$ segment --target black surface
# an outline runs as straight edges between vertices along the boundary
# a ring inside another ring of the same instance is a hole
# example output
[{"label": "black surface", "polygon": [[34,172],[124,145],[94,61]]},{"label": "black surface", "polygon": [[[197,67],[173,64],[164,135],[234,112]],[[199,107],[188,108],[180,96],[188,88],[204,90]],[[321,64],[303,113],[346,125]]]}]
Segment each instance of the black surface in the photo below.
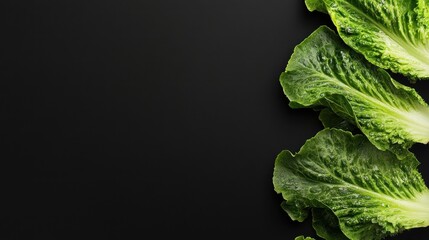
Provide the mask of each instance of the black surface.
[{"label": "black surface", "polygon": [[[271,180],[275,156],[283,149],[297,151],[304,142],[322,128],[316,113],[310,110],[291,110],[277,80],[296,45],[322,24],[332,25],[325,14],[308,12],[302,0],[237,1],[231,0],[139,1],[135,0],[113,1],[40,0],[36,1],[1,1],[0,6],[1,37],[0,136],[2,142],[0,168],[1,183],[0,239],[161,239],[181,237],[196,239],[232,237],[258,239],[291,239],[300,234],[315,236],[309,222],[293,223],[280,207],[281,197],[274,192]],[[414,149],[422,163],[421,168],[425,178],[429,179],[427,146],[417,145]],[[390,239],[424,239],[429,229],[414,229]],[[419,82],[415,86],[425,99],[429,99],[428,82]]]}]

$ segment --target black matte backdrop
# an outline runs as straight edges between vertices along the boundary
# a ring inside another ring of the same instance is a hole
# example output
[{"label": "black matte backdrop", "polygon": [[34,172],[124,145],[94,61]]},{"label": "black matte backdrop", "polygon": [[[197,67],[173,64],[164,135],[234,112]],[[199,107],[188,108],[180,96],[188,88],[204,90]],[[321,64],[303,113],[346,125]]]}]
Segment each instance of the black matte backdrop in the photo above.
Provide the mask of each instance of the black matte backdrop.
[{"label": "black matte backdrop", "polygon": [[[0,133],[1,140],[0,187],[2,203],[0,207],[0,239],[8,239],[161,239],[181,237],[195,239],[217,239],[227,237],[266,239],[291,239],[300,234],[315,236],[309,222],[301,223],[292,222],[280,207],[281,197],[274,193],[271,180],[275,156],[283,149],[297,151],[304,142],[322,128],[313,110],[291,110],[278,82],[279,75],[284,68],[295,46],[322,24],[332,25],[327,15],[307,12],[303,0],[210,0],[135,0],[113,1],[41,0],[37,1],[0,1],[1,40]],[[413,148],[422,163],[421,168],[425,178],[429,179],[428,146],[418,145]],[[429,234],[428,229],[414,229],[391,239],[422,239]],[[420,82],[414,85],[425,99],[429,99],[429,82]]]}]

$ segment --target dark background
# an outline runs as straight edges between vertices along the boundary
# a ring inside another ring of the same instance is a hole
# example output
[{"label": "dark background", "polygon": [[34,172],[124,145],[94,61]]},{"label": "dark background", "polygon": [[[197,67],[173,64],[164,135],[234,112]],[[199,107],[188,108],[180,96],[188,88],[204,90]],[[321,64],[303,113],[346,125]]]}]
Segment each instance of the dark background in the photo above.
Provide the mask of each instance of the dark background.
[{"label": "dark background", "polygon": [[[0,186],[2,203],[0,209],[0,239],[142,239],[184,238],[201,239],[231,237],[263,239],[291,239],[300,234],[316,237],[309,222],[293,223],[280,207],[281,197],[274,192],[271,180],[275,156],[283,149],[297,151],[305,141],[323,128],[312,110],[291,110],[278,82],[278,77],[285,67],[294,47],[322,24],[332,25],[327,15],[307,11],[303,0],[240,1],[236,0],[132,0],[40,1],[4,1],[0,2],[1,45],[0,98]],[[421,168],[425,178],[429,179],[429,171],[424,169],[429,148],[417,144],[414,149],[422,163]],[[407,239],[428,236],[428,229],[414,229],[391,239]],[[414,85],[425,99],[429,99],[428,82],[419,82]]]}]

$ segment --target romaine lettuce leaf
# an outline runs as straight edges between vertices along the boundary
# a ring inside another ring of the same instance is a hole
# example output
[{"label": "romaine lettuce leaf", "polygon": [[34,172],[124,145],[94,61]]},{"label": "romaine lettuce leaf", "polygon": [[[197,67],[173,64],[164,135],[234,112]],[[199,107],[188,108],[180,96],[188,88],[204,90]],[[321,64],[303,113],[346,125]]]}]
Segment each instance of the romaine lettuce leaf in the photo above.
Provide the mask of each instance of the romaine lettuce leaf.
[{"label": "romaine lettuce leaf", "polygon": [[299,236],[294,239],[296,240],[314,240],[314,238],[301,236]]},{"label": "romaine lettuce leaf", "polygon": [[353,132],[356,132],[356,126],[351,123],[347,120],[341,117],[336,114],[329,108],[325,108],[320,111],[319,115],[319,119],[322,123],[322,125],[326,128],[336,128]]},{"label": "romaine lettuce leaf", "polygon": [[324,13],[328,13],[325,5],[323,1],[324,0],[306,0],[305,3],[308,10],[312,12],[315,11],[319,11]]},{"label": "romaine lettuce leaf", "polygon": [[349,240],[343,233],[340,228],[339,224],[338,219],[335,215],[330,209],[324,208],[312,208],[312,217],[313,217],[312,221],[313,227],[316,231],[318,236],[322,237],[323,239],[334,240]]},{"label": "romaine lettuce leaf", "polygon": [[403,85],[391,78],[386,71],[373,65],[345,44],[337,34],[326,26],[321,26],[301,43],[295,49],[288,63],[285,71],[280,75],[280,82],[287,97],[290,101],[289,106],[293,108],[328,107],[338,115],[357,126],[379,150],[389,150],[395,153],[401,160],[411,153],[407,150],[416,142],[426,144],[429,140],[429,107],[418,93],[413,88]]},{"label": "romaine lettuce leaf", "polygon": [[315,11],[328,12],[342,39],[351,47],[366,57],[368,61],[382,68],[408,76],[410,79],[429,78],[429,1],[425,0],[314,0],[306,0],[305,2],[309,11]]},{"label": "romaine lettuce leaf", "polygon": [[[282,151],[276,158],[273,176],[273,183],[275,191],[283,196],[284,201],[281,206],[289,206],[295,215],[305,216],[297,212],[307,212],[312,208],[316,218],[315,228],[321,238],[337,240],[345,236],[350,239],[382,239],[387,236],[394,235],[407,229],[429,226],[429,190],[417,169],[418,163],[413,154],[399,162],[394,153],[379,150],[373,146],[363,134],[354,135],[344,130],[326,128],[318,133],[312,138],[306,141],[298,153],[294,154],[286,150]],[[324,225],[320,219],[331,219],[335,216],[338,221],[339,232],[335,221]]]}]

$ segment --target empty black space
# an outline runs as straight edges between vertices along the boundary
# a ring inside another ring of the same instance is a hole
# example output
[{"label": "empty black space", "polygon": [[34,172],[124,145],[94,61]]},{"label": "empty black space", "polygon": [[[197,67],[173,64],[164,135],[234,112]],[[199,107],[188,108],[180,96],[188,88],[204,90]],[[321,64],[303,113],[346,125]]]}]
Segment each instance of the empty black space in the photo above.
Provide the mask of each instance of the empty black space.
[{"label": "empty black space", "polygon": [[[302,223],[293,222],[280,207],[281,197],[275,193],[271,183],[275,156],[283,149],[297,151],[305,141],[322,129],[317,113],[309,109],[290,109],[278,80],[295,46],[321,25],[332,26],[328,15],[307,11],[303,0],[99,0],[54,0],[20,1],[0,1],[1,50],[0,93],[0,240],[137,239],[222,239],[226,237],[291,240],[298,235],[316,236],[309,221]],[[413,147],[421,162],[421,171],[429,180],[428,146],[418,145]],[[428,229],[414,229],[390,239],[421,239],[428,235]],[[414,85],[425,99],[429,99],[429,88],[427,82],[419,82]]]}]

